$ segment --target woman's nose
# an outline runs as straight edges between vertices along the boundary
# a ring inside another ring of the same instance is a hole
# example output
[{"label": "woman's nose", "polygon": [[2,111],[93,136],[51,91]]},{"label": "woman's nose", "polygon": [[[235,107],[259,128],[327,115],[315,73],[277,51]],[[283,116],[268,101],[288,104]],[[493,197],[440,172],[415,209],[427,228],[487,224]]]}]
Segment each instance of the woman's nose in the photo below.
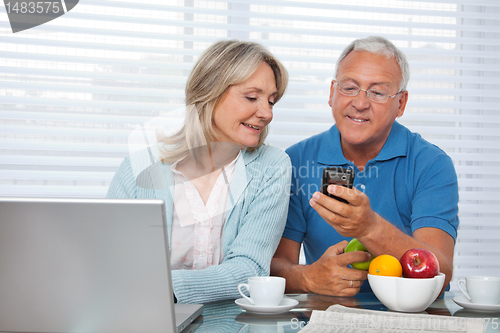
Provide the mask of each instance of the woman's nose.
[{"label": "woman's nose", "polygon": [[267,101],[263,101],[262,103],[259,103],[259,106],[256,114],[258,117],[268,121],[272,120],[273,114],[273,108],[271,104]]}]

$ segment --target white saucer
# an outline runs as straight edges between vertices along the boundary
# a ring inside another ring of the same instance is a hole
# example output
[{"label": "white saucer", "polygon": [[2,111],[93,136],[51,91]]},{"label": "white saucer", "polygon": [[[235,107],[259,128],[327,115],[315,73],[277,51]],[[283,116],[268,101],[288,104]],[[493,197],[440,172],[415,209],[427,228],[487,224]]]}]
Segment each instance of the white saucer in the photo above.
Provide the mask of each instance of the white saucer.
[{"label": "white saucer", "polygon": [[242,298],[235,300],[236,304],[248,312],[258,314],[276,314],[283,313],[293,308],[298,305],[298,301],[290,298],[284,297],[278,306],[258,306],[251,304],[246,298]]},{"label": "white saucer", "polygon": [[458,296],[453,298],[453,301],[460,306],[464,308],[472,311],[489,312],[500,312],[500,304],[495,305],[487,304],[480,304],[471,302],[467,297],[463,296]]}]

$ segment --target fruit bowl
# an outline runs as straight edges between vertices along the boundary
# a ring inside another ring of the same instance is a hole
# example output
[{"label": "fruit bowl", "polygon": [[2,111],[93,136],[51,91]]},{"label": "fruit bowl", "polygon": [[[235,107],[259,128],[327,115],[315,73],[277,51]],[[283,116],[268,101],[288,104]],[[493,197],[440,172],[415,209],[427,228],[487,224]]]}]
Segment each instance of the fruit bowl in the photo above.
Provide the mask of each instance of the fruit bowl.
[{"label": "fruit bowl", "polygon": [[443,273],[439,273],[438,275],[432,278],[408,278],[388,276],[381,276],[368,274],[368,280],[371,288],[377,298],[390,310],[402,312],[421,312],[434,302],[439,295],[444,284],[445,276]]}]

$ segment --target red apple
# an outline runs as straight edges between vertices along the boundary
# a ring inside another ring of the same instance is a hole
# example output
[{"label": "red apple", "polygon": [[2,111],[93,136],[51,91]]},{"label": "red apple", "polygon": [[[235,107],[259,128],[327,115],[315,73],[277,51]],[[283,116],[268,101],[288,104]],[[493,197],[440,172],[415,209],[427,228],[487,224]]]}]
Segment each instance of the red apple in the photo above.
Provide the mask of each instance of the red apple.
[{"label": "red apple", "polygon": [[404,253],[400,260],[402,266],[403,272],[403,277],[408,278],[432,278],[438,274],[440,270],[439,262],[436,256],[431,251],[423,249],[411,249]]}]

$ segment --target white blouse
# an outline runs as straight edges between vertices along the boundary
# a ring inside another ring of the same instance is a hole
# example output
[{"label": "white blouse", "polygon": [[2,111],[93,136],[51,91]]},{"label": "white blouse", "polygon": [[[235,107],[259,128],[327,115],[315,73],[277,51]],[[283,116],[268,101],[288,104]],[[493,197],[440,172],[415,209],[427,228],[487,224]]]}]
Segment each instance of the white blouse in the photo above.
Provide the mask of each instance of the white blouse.
[{"label": "white blouse", "polygon": [[222,247],[222,234],[226,216],[226,204],[236,162],[240,154],[222,170],[216,181],[205,205],[198,191],[191,181],[181,172],[176,168],[179,161],[170,166],[174,176],[174,206],[171,237],[171,266],[173,270],[200,270],[210,266],[220,264],[224,258]]}]

